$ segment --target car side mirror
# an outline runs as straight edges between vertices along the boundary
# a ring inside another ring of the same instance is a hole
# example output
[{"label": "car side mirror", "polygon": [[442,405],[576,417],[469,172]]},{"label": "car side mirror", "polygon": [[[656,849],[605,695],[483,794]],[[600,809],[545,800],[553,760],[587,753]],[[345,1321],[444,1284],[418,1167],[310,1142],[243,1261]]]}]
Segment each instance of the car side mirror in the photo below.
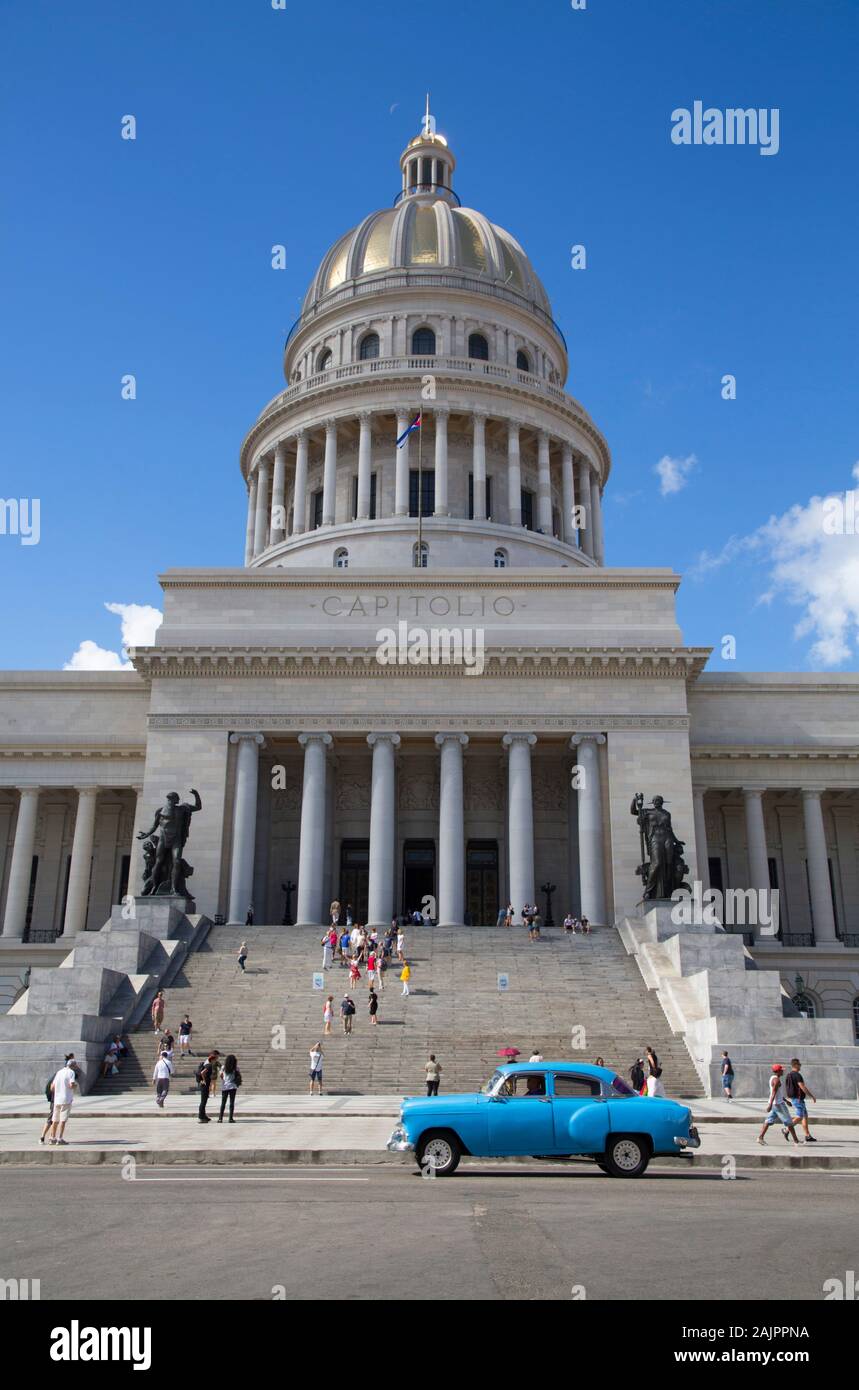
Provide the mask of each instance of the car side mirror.
[{"label": "car side mirror", "polygon": [[495,1095],[489,1098],[494,1103],[505,1103],[507,1098],[503,1096],[499,1095]]}]

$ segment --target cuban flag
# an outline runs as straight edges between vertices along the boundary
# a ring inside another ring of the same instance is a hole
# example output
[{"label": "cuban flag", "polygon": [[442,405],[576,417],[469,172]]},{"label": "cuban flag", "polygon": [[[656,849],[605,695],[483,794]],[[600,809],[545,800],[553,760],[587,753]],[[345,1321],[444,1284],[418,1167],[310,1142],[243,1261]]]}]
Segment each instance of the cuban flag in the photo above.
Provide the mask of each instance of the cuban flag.
[{"label": "cuban flag", "polygon": [[408,427],[396,441],[397,448],[401,447],[411,433],[420,427],[422,418],[420,411]]}]

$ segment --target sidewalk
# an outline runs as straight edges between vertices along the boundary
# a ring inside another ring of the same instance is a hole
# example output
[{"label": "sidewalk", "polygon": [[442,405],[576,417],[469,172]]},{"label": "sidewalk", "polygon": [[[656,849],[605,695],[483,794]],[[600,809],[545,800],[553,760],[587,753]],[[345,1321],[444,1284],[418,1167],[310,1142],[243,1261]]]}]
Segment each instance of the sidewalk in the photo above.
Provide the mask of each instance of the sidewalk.
[{"label": "sidewalk", "polygon": [[[385,1096],[270,1096],[238,1097],[236,1124],[217,1124],[218,1101],[208,1103],[212,1122],[207,1128],[197,1124],[195,1096],[169,1096],[164,1113],[157,1110],[151,1098],[129,1100],[122,1097],[83,1097],[74,1104],[67,1129],[68,1147],[39,1146],[38,1137],[48,1110],[43,1097],[4,1097],[0,1103],[0,1164],[121,1164],[128,1154],[144,1165],[233,1164],[239,1165],[413,1163],[413,1157],[388,1154],[384,1147],[399,1112],[398,1098]],[[810,1122],[819,1142],[811,1146],[785,1142],[779,1126],[772,1126],[765,1148],[755,1143],[765,1102],[698,1101],[693,1107],[703,1145],[691,1158],[678,1162],[658,1159],[655,1164],[679,1172],[685,1162],[697,1167],[722,1168],[726,1157],[735,1159],[738,1167],[840,1169],[859,1171],[859,1103],[838,1101],[820,1102]],[[467,1165],[532,1163],[530,1158],[503,1160],[464,1160]]]}]

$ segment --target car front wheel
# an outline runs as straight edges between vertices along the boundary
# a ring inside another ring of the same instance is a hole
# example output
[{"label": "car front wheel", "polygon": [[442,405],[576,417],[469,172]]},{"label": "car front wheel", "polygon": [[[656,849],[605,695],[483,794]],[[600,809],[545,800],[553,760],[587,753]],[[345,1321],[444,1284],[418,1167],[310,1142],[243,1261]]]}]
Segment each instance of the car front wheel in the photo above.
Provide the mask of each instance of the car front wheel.
[{"label": "car front wheel", "polygon": [[455,1135],[448,1132],[430,1132],[421,1137],[416,1152],[417,1161],[422,1170],[439,1177],[451,1176],[456,1170],[463,1152]]},{"label": "car front wheel", "polygon": [[647,1168],[650,1156],[649,1147],[643,1136],[633,1135],[616,1135],[609,1138],[604,1157],[604,1169],[611,1177],[634,1178],[642,1176]]}]

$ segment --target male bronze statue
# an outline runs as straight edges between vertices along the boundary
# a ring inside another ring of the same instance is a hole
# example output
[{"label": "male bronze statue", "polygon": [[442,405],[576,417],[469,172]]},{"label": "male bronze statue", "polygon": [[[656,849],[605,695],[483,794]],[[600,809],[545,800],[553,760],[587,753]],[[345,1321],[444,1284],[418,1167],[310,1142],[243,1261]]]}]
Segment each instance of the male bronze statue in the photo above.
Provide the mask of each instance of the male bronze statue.
[{"label": "male bronze statue", "polygon": [[168,893],[187,898],[186,879],[193,874],[193,868],[183,859],[183,850],[189,834],[191,816],[203,807],[198,791],[191,789],[195,804],[181,802],[177,792],[167,793],[164,805],[157,811],[150,830],[139,831],[137,838],[145,842],[143,848],[145,869],[142,892],[142,896]]}]

